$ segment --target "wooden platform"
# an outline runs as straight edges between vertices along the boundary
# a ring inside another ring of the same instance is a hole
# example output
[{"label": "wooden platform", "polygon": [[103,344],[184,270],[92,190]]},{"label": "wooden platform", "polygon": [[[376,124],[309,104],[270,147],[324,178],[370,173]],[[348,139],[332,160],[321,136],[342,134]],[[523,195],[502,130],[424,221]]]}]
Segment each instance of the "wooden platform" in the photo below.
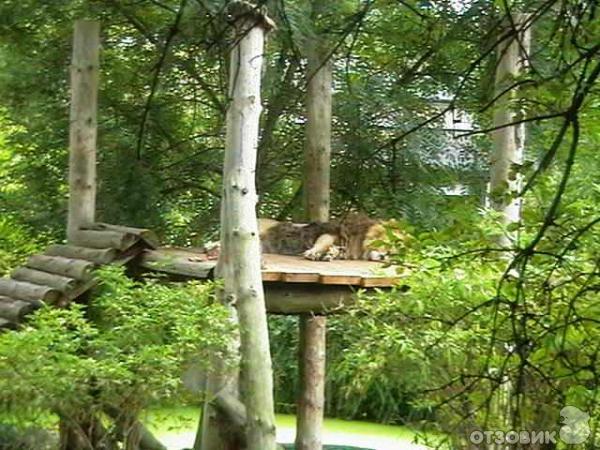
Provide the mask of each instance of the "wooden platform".
[{"label": "wooden platform", "polygon": [[[365,288],[394,286],[398,279],[395,267],[385,267],[382,263],[367,261],[349,261],[345,260],[325,261],[311,261],[300,257],[271,254],[263,254],[263,282],[302,283],[361,287]],[[151,270],[186,277],[202,279],[211,278],[216,264],[215,260],[206,260],[206,256],[202,252],[189,249],[164,247],[145,251],[142,257],[142,266]]]}]

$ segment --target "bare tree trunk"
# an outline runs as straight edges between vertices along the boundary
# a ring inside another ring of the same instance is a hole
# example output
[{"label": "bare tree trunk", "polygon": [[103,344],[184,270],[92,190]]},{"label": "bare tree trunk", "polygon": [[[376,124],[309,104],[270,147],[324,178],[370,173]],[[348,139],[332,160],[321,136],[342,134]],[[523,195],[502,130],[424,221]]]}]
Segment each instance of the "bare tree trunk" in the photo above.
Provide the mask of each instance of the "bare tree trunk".
[{"label": "bare tree trunk", "polygon": [[[498,240],[499,244],[508,247],[514,244],[514,234],[510,229],[510,225],[520,221],[522,201],[517,195],[521,189],[523,176],[521,172],[523,163],[525,136],[525,124],[520,124],[503,127],[493,132],[493,148],[490,173],[490,199],[492,207],[500,213],[504,224],[508,229]],[[513,84],[515,80],[526,66],[528,55],[530,39],[530,30],[514,32],[500,44],[498,50],[498,60],[495,83],[497,96]],[[500,127],[519,120],[523,115],[515,103],[516,93],[515,88],[498,99],[493,119],[493,127]],[[519,31],[527,19],[526,15],[519,14],[512,17],[515,26]],[[511,28],[507,26],[504,33],[508,33]]]},{"label": "bare tree trunk", "polygon": [[96,182],[96,147],[97,125],[97,100],[99,69],[99,23],[94,21],[77,20],[75,24],[74,33],[71,78],[70,137],[69,184],[70,190],[68,220],[68,238],[72,241],[77,230],[82,226],[93,224],[95,217]]},{"label": "bare tree trunk", "polygon": [[[507,20],[501,32],[508,36],[498,47],[498,59],[495,80],[495,95],[500,96],[495,106],[493,121],[493,127],[504,127],[493,131],[493,149],[490,172],[490,187],[489,198],[492,207],[500,213],[502,222],[505,228],[502,234],[494,237],[499,245],[506,248],[512,248],[516,246],[517,234],[511,228],[511,224],[518,224],[521,220],[522,198],[517,196],[522,187],[525,137],[525,124],[503,126],[517,121],[524,115],[516,102],[517,92],[515,87],[506,92],[514,83],[517,78],[527,66],[530,43],[530,29],[522,30],[528,15],[518,14]],[[513,424],[512,403],[514,391],[512,380],[505,375],[494,395],[492,407],[496,410],[502,427],[509,429]],[[490,444],[489,450],[504,448],[504,445]],[[512,258],[512,252],[505,254],[506,258]]]},{"label": "bare tree trunk", "polygon": [[221,222],[221,253],[218,267],[224,280],[223,300],[228,304],[237,307],[240,335],[240,395],[246,411],[246,422],[245,426],[246,448],[250,450],[276,450],[276,443],[271,361],[266,312],[262,282],[258,228],[255,208],[257,201],[255,181],[259,119],[261,109],[260,96],[261,74],[265,33],[273,26],[271,22],[257,7],[245,2],[235,2],[229,5],[229,14],[236,28],[237,43],[231,54],[230,79],[230,103],[227,113],[227,129],[224,166]]},{"label": "bare tree trunk", "polygon": [[325,61],[326,54],[320,50],[318,44],[313,42],[309,47],[308,51],[306,115],[306,134],[304,180],[304,191],[305,211],[308,221],[325,221],[329,220],[330,194],[331,125],[332,99],[332,60]]},{"label": "bare tree trunk", "polygon": [[313,450],[322,448],[322,432],[323,420],[326,354],[326,316],[312,316],[304,314],[300,318],[300,346],[299,357],[301,388],[298,400],[296,450]]},{"label": "bare tree trunk", "polygon": [[[219,395],[225,395],[239,399],[239,369],[240,337],[237,333],[230,337],[227,354],[235,361],[225,361],[221,355],[215,355],[211,360],[211,371],[208,375],[206,385],[206,398],[199,426],[202,431],[197,434],[193,450],[238,450],[242,448],[244,439],[233,426],[230,418],[220,412],[214,405],[215,398]],[[238,325],[238,316],[234,305],[228,304],[229,314],[229,319],[233,324]],[[225,303],[225,297],[222,291],[219,295],[221,301]],[[222,277],[222,273],[218,272],[215,276]],[[220,225],[224,225],[223,219]]]},{"label": "bare tree trunk", "polygon": [[[332,61],[326,59],[326,54],[320,47],[318,42],[313,41],[309,44],[307,73],[308,85],[306,104],[307,114],[304,177],[304,195],[306,218],[310,221],[325,221],[329,220],[330,192],[331,122],[332,106]],[[296,450],[322,450],[322,432],[324,409],[325,370],[326,362],[326,316],[303,315],[300,319],[299,338],[300,391],[298,401],[296,443]]]},{"label": "bare tree trunk", "polygon": [[[95,21],[77,20],[74,25],[73,47],[71,73],[70,135],[69,144],[69,200],[67,233],[69,242],[72,243],[79,227],[93,223],[95,219],[96,174],[97,99],[99,71],[100,25]],[[93,448],[94,436],[96,428],[94,418],[90,416],[80,421],[68,420],[61,416],[60,421],[61,450],[79,450]]]}]

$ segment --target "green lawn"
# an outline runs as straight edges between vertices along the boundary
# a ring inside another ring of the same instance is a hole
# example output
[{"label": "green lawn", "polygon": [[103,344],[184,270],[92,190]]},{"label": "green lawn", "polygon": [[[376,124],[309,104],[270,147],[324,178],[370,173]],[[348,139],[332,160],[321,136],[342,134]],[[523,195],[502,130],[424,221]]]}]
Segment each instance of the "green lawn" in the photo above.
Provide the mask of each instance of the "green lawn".
[{"label": "green lawn", "polygon": [[[325,419],[325,443],[332,444],[331,449],[342,449],[344,445],[380,450],[413,450],[421,447],[412,444],[415,433],[406,427],[383,425],[365,422],[338,420],[340,419]],[[198,408],[164,408],[148,411],[144,420],[154,434],[169,446],[169,450],[178,450],[192,445],[198,421]],[[277,415],[278,440],[282,443],[291,443],[294,439],[295,417],[290,415]]]}]

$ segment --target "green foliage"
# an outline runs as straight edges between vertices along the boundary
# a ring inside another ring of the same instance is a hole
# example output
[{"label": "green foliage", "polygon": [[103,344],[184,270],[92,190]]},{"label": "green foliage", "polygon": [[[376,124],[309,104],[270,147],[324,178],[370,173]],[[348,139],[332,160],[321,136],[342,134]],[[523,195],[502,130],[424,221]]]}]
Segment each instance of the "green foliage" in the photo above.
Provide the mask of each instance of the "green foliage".
[{"label": "green foliage", "polygon": [[[332,214],[359,208],[375,216],[405,218],[412,240],[397,253],[406,287],[364,298],[357,310],[329,320],[328,414],[396,422],[422,419],[459,441],[470,426],[505,428],[508,419],[524,426],[552,423],[561,404],[570,403],[597,417],[598,369],[598,178],[600,134],[596,75],[599,31],[596,3],[576,0],[516,2],[353,1],[315,2],[294,0],[267,3],[279,29],[272,33],[266,49],[262,125],[257,172],[261,214],[285,219],[301,215],[301,178],[305,115],[302,99],[306,91],[304,45],[317,35],[335,58],[332,176]],[[229,48],[235,39],[220,17],[225,1],[124,2],[64,0],[44,3],[29,1],[0,3],[0,210],[0,273],[14,266],[49,236],[56,238],[64,229],[66,206],[68,69],[72,20],[84,16],[102,20],[103,42],[99,124],[99,220],[155,228],[164,242],[195,244],[214,233],[218,220]],[[208,304],[212,288],[143,286],[107,272],[103,294],[88,308],[40,312],[24,331],[0,336],[1,399],[13,409],[49,410],[128,402],[134,410],[177,394],[177,376],[188,355],[223,346],[222,310]],[[469,114],[476,128],[487,128],[499,103],[520,108],[530,120],[527,129],[527,162],[517,170],[535,185],[527,191],[521,222],[503,230],[497,214],[481,211],[487,179],[490,132],[469,139],[442,130],[440,111]],[[503,99],[493,102],[498,25],[507,5],[535,15],[531,70],[512,80],[520,84]],[[297,321],[277,317],[270,323],[279,408],[291,411],[295,398]],[[501,233],[516,233],[519,239],[513,253],[497,249],[493,239]],[[468,187],[468,195],[447,195],[447,187]],[[447,161],[449,152],[461,150],[465,161]],[[509,396],[510,413],[501,413],[502,395]],[[553,143],[567,119],[567,131],[557,147]],[[586,93],[580,105],[572,109],[574,97]],[[176,24],[180,3],[186,7]],[[22,366],[33,369],[14,375]]]},{"label": "green foliage", "polygon": [[27,255],[34,252],[39,249],[39,243],[43,242],[43,237],[35,239],[24,227],[18,225],[9,215],[4,216],[0,216],[0,276],[19,265]]},{"label": "green foliage", "polygon": [[214,285],[210,283],[180,286],[161,284],[154,281],[143,284],[130,280],[117,268],[104,268],[99,273],[103,284],[87,306],[75,304],[66,309],[45,308],[35,313],[22,330],[0,334],[0,402],[2,409],[29,420],[43,413],[50,412],[73,418],[81,411],[109,411],[116,408],[122,414],[134,416],[150,405],[182,397],[181,374],[186,366],[193,363],[208,371],[209,355],[223,351],[227,336],[231,333],[226,312],[214,299]]}]

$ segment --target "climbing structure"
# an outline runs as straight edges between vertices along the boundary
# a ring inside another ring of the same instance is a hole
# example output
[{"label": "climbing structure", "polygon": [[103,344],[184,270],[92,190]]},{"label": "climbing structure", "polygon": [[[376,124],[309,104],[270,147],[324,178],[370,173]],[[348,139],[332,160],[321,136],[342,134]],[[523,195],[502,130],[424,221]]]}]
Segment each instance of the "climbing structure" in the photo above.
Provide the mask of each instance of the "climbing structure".
[{"label": "climbing structure", "polygon": [[30,256],[25,265],[12,271],[10,277],[0,278],[0,329],[15,328],[24,320],[27,315],[44,306],[64,307],[81,296],[98,283],[93,270],[105,264],[125,264],[147,249],[157,248],[155,235],[149,230],[97,223],[78,232],[74,245],[52,245],[41,254]]}]

